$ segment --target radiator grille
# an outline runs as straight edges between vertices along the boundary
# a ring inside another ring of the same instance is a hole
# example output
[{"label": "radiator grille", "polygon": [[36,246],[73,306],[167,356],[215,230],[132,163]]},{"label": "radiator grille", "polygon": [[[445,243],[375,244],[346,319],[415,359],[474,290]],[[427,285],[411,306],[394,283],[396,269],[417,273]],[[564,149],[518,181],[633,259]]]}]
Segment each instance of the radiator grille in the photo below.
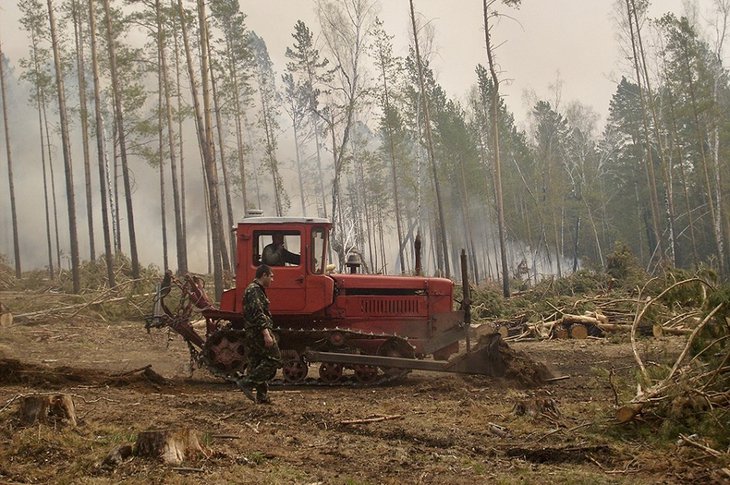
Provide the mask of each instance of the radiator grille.
[{"label": "radiator grille", "polygon": [[360,308],[363,313],[374,315],[418,315],[419,311],[419,301],[417,298],[411,299],[400,299],[396,300],[390,299],[368,298],[363,298],[360,303]]}]

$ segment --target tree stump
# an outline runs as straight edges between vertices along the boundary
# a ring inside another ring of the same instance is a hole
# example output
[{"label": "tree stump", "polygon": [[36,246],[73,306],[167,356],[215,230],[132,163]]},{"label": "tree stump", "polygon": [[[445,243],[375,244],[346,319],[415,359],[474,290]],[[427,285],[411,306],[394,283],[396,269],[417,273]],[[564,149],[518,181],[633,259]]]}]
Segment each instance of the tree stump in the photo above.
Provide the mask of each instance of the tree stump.
[{"label": "tree stump", "polygon": [[179,430],[151,430],[140,432],[138,436],[134,447],[135,451],[135,455],[148,457],[162,460],[165,464],[179,465],[187,458],[192,458],[198,453],[202,453],[203,451],[195,432],[189,429],[183,429]]},{"label": "tree stump", "polygon": [[49,424],[55,425],[65,423],[75,427],[77,423],[75,408],[72,398],[66,394],[60,394],[55,396],[41,395],[32,395],[23,397],[20,403],[18,414],[19,419],[23,425],[31,425],[36,423]]},{"label": "tree stump", "polygon": [[13,325],[13,315],[10,311],[5,305],[0,302],[0,327],[5,327]]}]

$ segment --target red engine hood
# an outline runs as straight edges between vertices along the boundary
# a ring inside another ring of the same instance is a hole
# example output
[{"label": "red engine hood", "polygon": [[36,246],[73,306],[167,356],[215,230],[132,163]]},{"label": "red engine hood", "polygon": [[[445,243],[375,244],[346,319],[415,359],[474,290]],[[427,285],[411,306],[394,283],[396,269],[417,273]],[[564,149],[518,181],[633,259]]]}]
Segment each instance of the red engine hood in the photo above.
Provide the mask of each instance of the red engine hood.
[{"label": "red engine hood", "polygon": [[400,289],[423,290],[430,294],[447,294],[451,296],[454,284],[451,280],[443,278],[433,278],[409,276],[373,275],[351,274],[333,274],[329,275],[335,280],[337,286],[344,289]]}]

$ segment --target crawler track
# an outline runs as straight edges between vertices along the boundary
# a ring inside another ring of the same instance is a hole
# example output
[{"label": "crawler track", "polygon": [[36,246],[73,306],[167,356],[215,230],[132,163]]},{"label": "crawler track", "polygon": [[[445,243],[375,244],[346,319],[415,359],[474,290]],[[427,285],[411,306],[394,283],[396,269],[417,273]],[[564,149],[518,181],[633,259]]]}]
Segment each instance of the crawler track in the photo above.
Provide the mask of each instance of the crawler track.
[{"label": "crawler track", "polygon": [[[282,354],[282,371],[272,383],[272,385],[342,387],[358,387],[379,386],[402,379],[410,370],[361,365],[341,364],[329,362],[320,364],[317,377],[311,377],[312,369],[317,362],[308,362],[303,355],[306,350],[314,350],[325,352],[352,353],[359,354],[415,358],[414,349],[405,338],[394,335],[368,333],[338,328],[332,329],[310,330],[280,328],[275,330]],[[236,383],[245,371],[247,361],[244,342],[245,330],[221,329],[210,335],[204,344],[202,352],[191,352],[191,359],[217,376]]]}]

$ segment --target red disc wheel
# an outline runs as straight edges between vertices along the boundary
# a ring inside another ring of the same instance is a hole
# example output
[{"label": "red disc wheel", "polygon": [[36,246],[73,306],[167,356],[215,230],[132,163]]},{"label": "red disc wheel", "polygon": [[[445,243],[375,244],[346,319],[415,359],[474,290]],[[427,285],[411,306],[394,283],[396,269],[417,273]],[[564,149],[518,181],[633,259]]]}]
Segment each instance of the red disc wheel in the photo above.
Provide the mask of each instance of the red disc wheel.
[{"label": "red disc wheel", "polygon": [[319,369],[319,373],[320,379],[324,382],[329,383],[333,383],[338,381],[342,378],[343,369],[342,364],[325,362],[326,363],[322,363]]},{"label": "red disc wheel", "polygon": [[285,381],[291,383],[299,383],[305,380],[308,372],[308,366],[296,351],[284,351],[282,354],[282,372]]},{"label": "red disc wheel", "polygon": [[365,384],[372,383],[378,379],[378,368],[374,366],[358,364],[353,367],[355,379],[359,382]]},{"label": "red disc wheel", "polygon": [[[400,339],[392,338],[385,341],[378,349],[377,354],[380,356],[389,357],[408,358],[412,359],[415,358],[415,350],[411,345]],[[380,368],[387,377],[392,378],[404,376],[411,371],[407,369],[388,367],[381,366]]]},{"label": "red disc wheel", "polygon": [[204,355],[210,366],[214,367],[218,371],[229,374],[237,371],[244,372],[247,362],[243,332],[236,330],[221,330],[211,335],[206,342],[204,346]]}]

